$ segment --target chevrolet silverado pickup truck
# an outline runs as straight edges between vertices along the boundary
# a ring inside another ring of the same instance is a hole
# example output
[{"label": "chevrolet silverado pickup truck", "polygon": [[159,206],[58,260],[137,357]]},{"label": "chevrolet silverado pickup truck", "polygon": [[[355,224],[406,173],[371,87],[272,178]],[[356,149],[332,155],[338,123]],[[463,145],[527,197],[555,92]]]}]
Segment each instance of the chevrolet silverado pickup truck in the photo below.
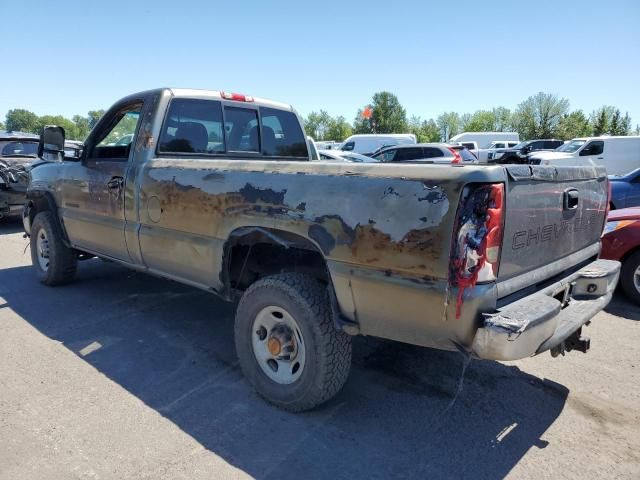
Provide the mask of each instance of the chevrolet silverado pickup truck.
[{"label": "chevrolet silverado pickup truck", "polygon": [[[292,106],[235,93],[164,88],[131,95],[114,104],[85,140],[80,159],[63,157],[64,131],[55,125],[44,129],[39,146],[44,160],[31,170],[23,221],[30,243],[33,267],[41,283],[52,286],[72,281],[79,261],[97,257],[212,292],[229,301],[238,301],[235,322],[235,345],[241,370],[258,393],[272,403],[290,411],[304,411],[327,401],[339,391],[349,375],[352,335],[375,336],[427,347],[464,352],[471,357],[496,360],[520,359],[550,350],[553,355],[590,346],[581,329],[609,302],[619,275],[620,263],[598,258],[608,203],[608,180],[605,170],[594,166],[574,167],[390,164],[311,161],[301,121]],[[116,142],[129,134],[129,143]]]}]

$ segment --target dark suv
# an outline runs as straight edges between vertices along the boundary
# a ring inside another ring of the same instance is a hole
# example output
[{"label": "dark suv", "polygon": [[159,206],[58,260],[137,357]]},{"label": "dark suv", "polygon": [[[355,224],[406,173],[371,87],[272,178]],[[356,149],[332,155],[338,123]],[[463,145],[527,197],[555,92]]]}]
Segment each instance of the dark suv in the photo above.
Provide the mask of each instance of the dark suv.
[{"label": "dark suv", "polygon": [[493,152],[489,152],[488,157],[488,163],[509,164],[516,164],[527,163],[527,156],[534,151],[547,151],[554,150],[564,143],[562,140],[552,139],[540,139],[536,140],[531,140],[522,142],[510,149],[498,149]]}]

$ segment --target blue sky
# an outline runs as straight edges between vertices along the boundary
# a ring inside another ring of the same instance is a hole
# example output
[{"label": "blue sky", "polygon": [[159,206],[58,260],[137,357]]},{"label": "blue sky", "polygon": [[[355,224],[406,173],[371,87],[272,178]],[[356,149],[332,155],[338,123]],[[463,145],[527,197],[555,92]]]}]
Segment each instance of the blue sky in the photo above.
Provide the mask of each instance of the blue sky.
[{"label": "blue sky", "polygon": [[570,99],[572,109],[592,110],[603,104],[614,105],[631,114],[634,125],[640,122],[640,4],[639,0],[581,1],[425,1],[365,2],[241,1],[229,2],[177,0],[88,2],[84,1],[3,1],[0,35],[0,120],[10,108],[26,108],[38,114],[85,114],[89,110],[109,107],[115,100],[132,92],[160,86],[177,86],[229,90],[291,103],[302,115],[321,108],[352,121],[358,108],[368,103],[373,93],[384,89],[396,94],[410,115],[432,118],[445,111],[469,112],[501,105],[514,109],[521,100],[539,91],[551,92]]}]

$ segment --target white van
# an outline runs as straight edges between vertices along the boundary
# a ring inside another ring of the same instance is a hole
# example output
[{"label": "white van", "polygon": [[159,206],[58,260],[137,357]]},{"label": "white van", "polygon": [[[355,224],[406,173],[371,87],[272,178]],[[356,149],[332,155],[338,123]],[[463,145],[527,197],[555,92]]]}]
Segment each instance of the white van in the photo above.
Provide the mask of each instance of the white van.
[{"label": "white van", "polygon": [[612,136],[608,137],[594,137],[576,138],[550,152],[541,152],[530,155],[529,162],[533,164],[566,166],[587,165],[595,164],[605,166],[609,174],[622,175],[640,167],[640,136]]},{"label": "white van", "polygon": [[519,142],[519,134],[516,132],[464,132],[454,136],[449,139],[449,143],[458,143],[468,147],[465,143],[472,142],[476,142],[478,149],[492,148],[489,146],[494,142],[500,141],[504,142],[511,141]]},{"label": "white van", "polygon": [[371,154],[382,147],[404,144],[416,144],[417,140],[416,136],[412,134],[356,134],[347,138],[342,145],[341,150],[346,151],[351,151],[365,155]]}]

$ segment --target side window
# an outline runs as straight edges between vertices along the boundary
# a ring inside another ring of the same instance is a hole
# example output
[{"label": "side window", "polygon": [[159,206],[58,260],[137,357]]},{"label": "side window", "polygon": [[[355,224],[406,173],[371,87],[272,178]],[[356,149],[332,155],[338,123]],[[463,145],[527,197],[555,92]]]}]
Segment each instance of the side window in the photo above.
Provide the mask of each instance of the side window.
[{"label": "side window", "polygon": [[308,153],[303,132],[297,117],[294,113],[265,107],[261,107],[260,112],[262,123],[262,153],[267,156],[290,157],[301,157],[308,158]]},{"label": "side window", "polygon": [[377,155],[373,157],[375,159],[383,162],[387,162],[394,161],[396,158],[398,150],[396,149],[390,149]]},{"label": "side window", "polygon": [[351,151],[353,150],[355,146],[355,142],[353,141],[349,141],[351,142],[347,142],[342,148],[343,151]]},{"label": "side window", "polygon": [[134,138],[143,103],[139,103],[127,107],[114,115],[103,131],[99,132],[95,140],[97,142],[89,155],[89,158],[117,160],[128,160],[131,144]]},{"label": "side window", "polygon": [[159,145],[159,153],[191,153],[210,154],[221,153],[225,151],[221,102],[212,100],[186,99],[172,99],[161,135]]},{"label": "side window", "polygon": [[603,153],[604,147],[604,141],[592,141],[587,144],[580,153],[580,156],[588,156],[599,155]]},{"label": "side window", "polygon": [[228,151],[245,152],[260,152],[260,143],[258,121],[258,114],[256,110],[243,108],[225,106],[225,134]]},{"label": "side window", "polygon": [[399,148],[395,156],[394,161],[408,161],[422,159],[423,155],[422,148]]},{"label": "side window", "polygon": [[545,143],[546,142],[542,142],[538,141],[536,142],[532,142],[529,147],[530,150],[533,151],[544,149]]},{"label": "side window", "polygon": [[423,149],[423,158],[432,158],[443,157],[444,155],[442,151],[438,148],[430,147],[426,147],[424,148]]}]

